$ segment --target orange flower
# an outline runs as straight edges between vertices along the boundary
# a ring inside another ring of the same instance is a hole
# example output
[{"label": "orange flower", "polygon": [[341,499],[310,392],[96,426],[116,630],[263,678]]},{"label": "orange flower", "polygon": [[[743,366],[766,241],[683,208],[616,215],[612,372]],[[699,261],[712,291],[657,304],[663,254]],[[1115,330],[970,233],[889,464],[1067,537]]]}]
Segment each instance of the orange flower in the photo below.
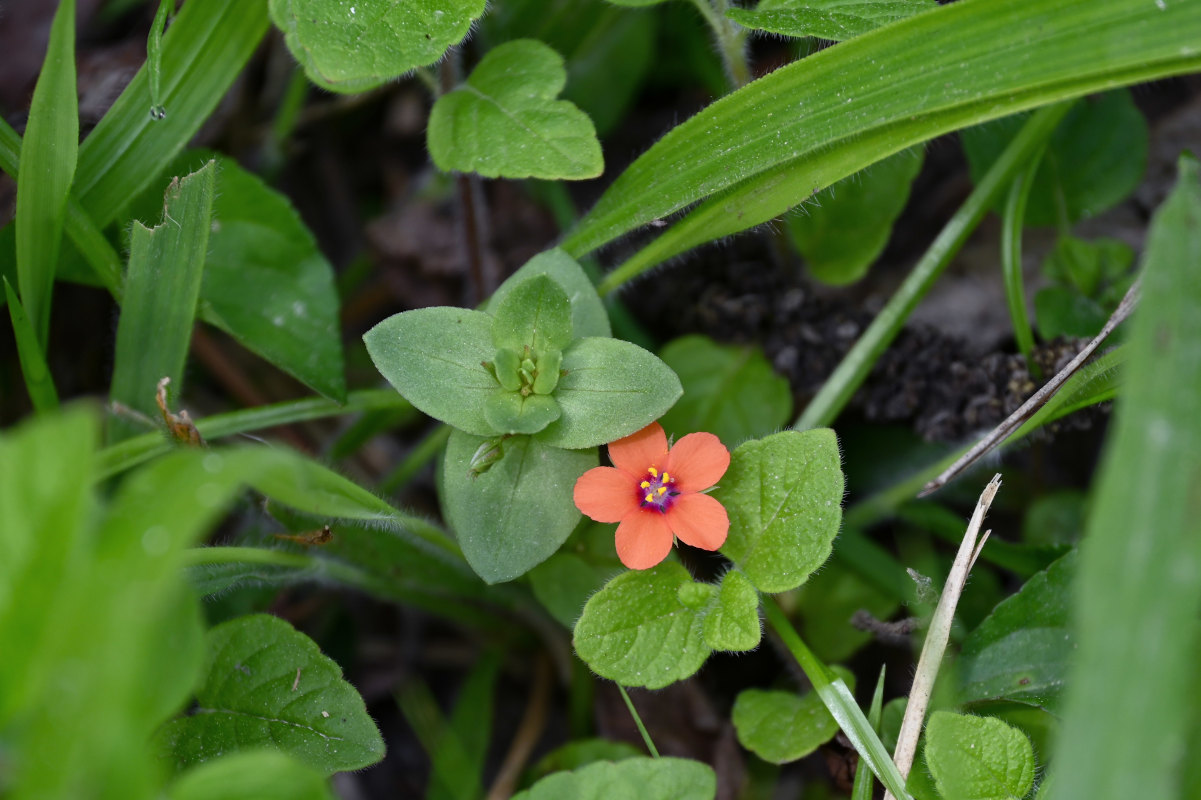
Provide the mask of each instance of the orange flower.
[{"label": "orange flower", "polygon": [[701,492],[715,484],[727,470],[731,455],[715,435],[706,432],[687,434],[670,448],[662,426],[654,422],[638,432],[608,445],[609,456],[615,467],[598,467],[585,472],[574,486],[574,502],[583,513],[598,522],[620,522],[616,532],[616,549],[621,562],[631,569],[647,569],[660,563],[669,553],[675,537],[692,546],[711,551],[716,550],[725,542],[729,525],[728,513],[719,501]]}]

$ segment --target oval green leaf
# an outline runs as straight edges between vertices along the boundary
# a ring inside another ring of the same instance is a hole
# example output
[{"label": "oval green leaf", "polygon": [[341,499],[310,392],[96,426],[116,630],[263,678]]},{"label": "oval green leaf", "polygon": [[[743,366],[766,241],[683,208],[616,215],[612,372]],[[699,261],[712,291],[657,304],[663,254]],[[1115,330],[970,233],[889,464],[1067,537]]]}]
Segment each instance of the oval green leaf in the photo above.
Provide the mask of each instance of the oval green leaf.
[{"label": "oval green leaf", "polygon": [[799,587],[828,557],[841,522],[841,506],[844,484],[837,442],[832,429],[815,429],[803,432],[787,431],[741,445],[732,454],[730,466],[713,495],[725,506],[730,518],[729,536],[721,551],[743,570],[760,591],[775,593]]},{"label": "oval green leaf", "polygon": [[555,248],[534,256],[521,267],[500,286],[489,300],[484,310],[493,313],[512,291],[526,279],[538,275],[545,275],[553,279],[566,292],[571,306],[573,335],[577,337],[611,337],[611,330],[607,313],[592,282],[577,261],[560,248]]},{"label": "oval green leaf", "polygon": [[716,794],[716,776],[711,767],[696,761],[669,757],[661,758],[636,757],[615,762],[603,761],[594,763],[574,772],[552,774],[541,780],[528,790],[514,796],[513,800],[648,800],[713,800]]},{"label": "oval green leaf", "polygon": [[765,761],[776,764],[788,763],[807,756],[836,735],[840,728],[816,692],[799,695],[792,692],[749,689],[738,693],[732,712],[732,720],[740,743]]},{"label": "oval green leaf", "polygon": [[586,179],[599,176],[603,170],[601,150],[591,120],[571,102],[555,99],[567,83],[563,57],[541,42],[527,39],[508,42],[493,49],[484,57],[463,85],[439,98],[431,111],[427,139],[430,155],[440,170],[474,172],[490,178]]},{"label": "oval green leaf", "polygon": [[498,348],[509,348],[521,354],[527,346],[536,358],[552,348],[563,349],[573,340],[572,310],[567,294],[557,282],[547,275],[534,275],[519,282],[508,291],[503,298],[491,306],[494,319],[491,332],[493,344]]},{"label": "oval green leaf", "polygon": [[686,606],[679,597],[680,586],[693,582],[688,571],[678,563],[666,562],[648,570],[626,572],[617,576],[589,600],[575,627],[573,639],[577,655],[598,674],[624,685],[657,689],[691,676],[701,667],[711,651],[705,642],[698,612]]},{"label": "oval green leaf", "polygon": [[486,0],[410,0],[400,3],[389,0],[353,0],[346,2],[331,0],[270,0],[269,10],[272,21],[284,34],[287,46],[313,82],[328,90],[351,93],[369,90],[419,67],[437,62],[449,47],[458,43],[467,35],[474,20],[483,14]]},{"label": "oval green leaf", "polygon": [[490,397],[485,406],[485,418],[495,432],[503,434],[534,434],[544,429],[560,417],[561,413],[558,405],[552,397],[537,394],[522,396],[520,392],[498,391]]},{"label": "oval green leaf", "polygon": [[492,316],[482,312],[450,307],[434,307],[400,313],[382,321],[365,334],[364,342],[376,368],[415,407],[427,414],[465,432],[480,436],[495,434],[485,417],[485,404],[500,385],[483,364],[495,355],[491,338]]},{"label": "oval green leaf", "polygon": [[167,788],[166,795],[172,800],[332,800],[333,796],[324,776],[295,759],[273,748],[234,753],[200,765],[186,772]]},{"label": "oval green leaf", "polygon": [[626,341],[599,337],[577,339],[564,353],[562,367],[565,372],[553,394],[562,411],[562,416],[537,435],[540,441],[551,447],[574,449],[593,447],[620,439],[639,430],[658,418],[670,408],[682,394],[682,388],[676,375],[664,362],[646,350]]},{"label": "oval green leaf", "polygon": [[725,573],[716,594],[715,604],[703,618],[703,633],[706,644],[714,650],[729,651],[747,651],[757,647],[761,639],[762,631],[758,613],[759,593],[745,575],[737,571]]},{"label": "oval green leaf", "polygon": [[261,746],[278,748],[324,774],[363,768],[383,758],[384,742],[356,690],[343,679],[340,667],[322,653],[315,643],[279,618],[261,614],[238,618],[211,629],[207,637],[208,654],[204,680],[197,692],[197,706],[190,715],[171,721],[160,731],[160,740],[180,768],[204,762],[223,754]]},{"label": "oval green leaf", "polygon": [[931,717],[925,731],[925,759],[939,792],[943,797],[969,800],[1019,800],[1027,795],[1033,787],[1035,763],[1031,741],[1019,730],[995,718],[977,717],[938,710]]},{"label": "oval green leaf", "polygon": [[471,457],[486,439],[454,430],[448,441],[443,467],[443,504],[445,513],[473,570],[490,584],[516,579],[552,555],[570,534],[580,518],[572,499],[572,489],[579,476],[599,463],[596,450],[574,451],[552,448],[524,435],[504,440],[502,458],[483,473],[472,478],[469,471]]}]

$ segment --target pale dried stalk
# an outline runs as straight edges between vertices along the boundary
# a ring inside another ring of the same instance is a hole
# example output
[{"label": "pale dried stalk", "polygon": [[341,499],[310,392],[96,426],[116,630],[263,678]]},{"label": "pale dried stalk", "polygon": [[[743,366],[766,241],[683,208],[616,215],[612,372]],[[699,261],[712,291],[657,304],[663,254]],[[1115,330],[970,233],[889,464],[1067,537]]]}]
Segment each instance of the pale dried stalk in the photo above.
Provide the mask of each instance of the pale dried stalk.
[{"label": "pale dried stalk", "polygon": [[[1001,477],[998,473],[982,492],[948,576],[940,599],[931,621],[919,660],[894,755],[894,760],[902,776],[907,779],[913,763],[931,693],[945,652],[956,607],[971,569],[990,532],[979,534],[984,517],[1001,484]],[[886,793],[885,800],[894,800],[892,793]]]}]

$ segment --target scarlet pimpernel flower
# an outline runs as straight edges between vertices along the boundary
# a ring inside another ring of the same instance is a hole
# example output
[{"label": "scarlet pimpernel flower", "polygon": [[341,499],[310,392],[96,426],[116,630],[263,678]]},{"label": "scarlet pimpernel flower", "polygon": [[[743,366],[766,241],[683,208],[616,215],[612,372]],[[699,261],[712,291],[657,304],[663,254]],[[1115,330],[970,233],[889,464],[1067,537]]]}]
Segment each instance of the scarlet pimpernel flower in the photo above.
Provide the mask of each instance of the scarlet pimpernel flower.
[{"label": "scarlet pimpernel flower", "polygon": [[718,500],[700,492],[713,486],[729,468],[730,454],[715,435],[703,432],[688,434],[670,447],[662,427],[656,422],[633,434],[607,445],[612,467],[596,467],[583,474],[574,485],[574,503],[583,513],[598,522],[617,522],[616,549],[621,562],[631,569],[647,569],[660,563],[669,553],[675,537],[688,544],[706,550],[716,550],[725,542],[729,526],[728,513]]}]

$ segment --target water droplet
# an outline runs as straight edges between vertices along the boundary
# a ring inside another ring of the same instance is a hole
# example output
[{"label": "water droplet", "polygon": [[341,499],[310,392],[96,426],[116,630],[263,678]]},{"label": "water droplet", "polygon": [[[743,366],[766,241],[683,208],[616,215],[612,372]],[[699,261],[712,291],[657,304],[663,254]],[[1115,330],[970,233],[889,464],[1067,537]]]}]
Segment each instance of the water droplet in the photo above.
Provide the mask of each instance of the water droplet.
[{"label": "water droplet", "polygon": [[161,105],[156,105],[151,107],[149,112],[152,119],[159,120],[165,119],[166,115],[166,109]]}]

